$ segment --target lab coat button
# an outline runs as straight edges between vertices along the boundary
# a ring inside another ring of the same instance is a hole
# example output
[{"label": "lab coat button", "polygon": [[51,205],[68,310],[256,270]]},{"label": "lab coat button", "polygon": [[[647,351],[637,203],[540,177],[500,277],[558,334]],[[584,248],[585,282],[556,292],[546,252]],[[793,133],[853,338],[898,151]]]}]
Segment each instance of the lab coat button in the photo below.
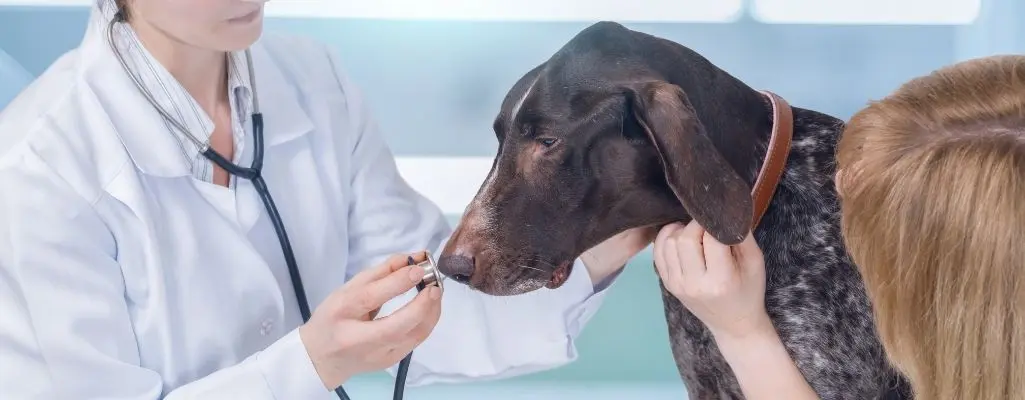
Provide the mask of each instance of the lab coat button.
[{"label": "lab coat button", "polygon": [[271,331],[273,327],[273,321],[269,319],[268,320],[264,320],[261,326],[261,328],[260,333],[265,336],[269,334],[270,334]]}]

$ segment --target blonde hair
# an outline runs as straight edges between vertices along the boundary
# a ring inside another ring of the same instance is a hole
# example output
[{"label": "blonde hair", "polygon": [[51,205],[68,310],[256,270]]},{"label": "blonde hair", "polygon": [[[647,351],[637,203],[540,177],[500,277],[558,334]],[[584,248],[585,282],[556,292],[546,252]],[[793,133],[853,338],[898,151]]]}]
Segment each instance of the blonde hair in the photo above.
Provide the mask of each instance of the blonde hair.
[{"label": "blonde hair", "polygon": [[846,245],[864,278],[873,306],[878,329],[890,361],[908,377],[917,399],[999,400],[1025,397],[1025,56],[994,56],[955,64],[904,84],[896,92],[858,112],[847,125],[838,148],[838,186],[842,202],[842,222]]}]

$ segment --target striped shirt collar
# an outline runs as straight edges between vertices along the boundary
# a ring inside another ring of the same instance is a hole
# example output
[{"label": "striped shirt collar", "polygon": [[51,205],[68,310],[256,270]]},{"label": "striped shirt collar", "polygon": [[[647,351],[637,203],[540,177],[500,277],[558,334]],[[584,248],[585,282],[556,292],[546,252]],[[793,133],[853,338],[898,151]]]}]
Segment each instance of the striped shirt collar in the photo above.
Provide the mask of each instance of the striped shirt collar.
[{"label": "striped shirt collar", "polygon": [[[132,28],[126,23],[116,23],[113,29],[112,35],[117,47],[130,71],[158,105],[181,125],[187,129],[188,133],[180,132],[171,122],[163,121],[168,130],[176,135],[183,154],[193,166],[194,175],[204,180],[211,179],[211,167],[192,140],[185,135],[190,134],[203,143],[208,143],[214,129],[214,124],[211,118],[170,72],[145,48]],[[249,72],[244,51],[228,52],[227,63],[229,100],[232,110],[232,128],[236,158],[243,152],[245,125],[248,121],[253,106]]]}]

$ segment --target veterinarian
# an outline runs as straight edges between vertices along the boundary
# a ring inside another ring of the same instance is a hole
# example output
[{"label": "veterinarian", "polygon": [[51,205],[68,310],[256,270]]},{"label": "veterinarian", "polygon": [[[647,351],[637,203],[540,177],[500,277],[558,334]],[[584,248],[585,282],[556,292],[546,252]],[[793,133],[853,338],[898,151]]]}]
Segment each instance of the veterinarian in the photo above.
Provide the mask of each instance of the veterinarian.
[{"label": "veterinarian", "polygon": [[[601,303],[607,287],[628,260],[649,244],[653,236],[638,230],[618,235],[584,253],[563,288],[510,298],[490,298],[467,290],[465,285],[448,285],[444,297],[438,289],[412,290],[425,274],[420,267],[407,267],[407,257],[440,249],[450,231],[441,210],[403,182],[368,107],[343,70],[344,60],[323,45],[293,37],[261,37],[263,1],[215,0],[99,0],[92,9],[87,32],[79,47],[61,57],[0,114],[0,399],[116,398],[121,399],[323,399],[354,375],[389,368],[415,348],[407,382],[411,385],[508,377],[563,365],[575,359],[574,340]],[[307,298],[312,317],[304,323],[302,305]],[[274,226],[273,208],[280,214],[281,226]]]}]

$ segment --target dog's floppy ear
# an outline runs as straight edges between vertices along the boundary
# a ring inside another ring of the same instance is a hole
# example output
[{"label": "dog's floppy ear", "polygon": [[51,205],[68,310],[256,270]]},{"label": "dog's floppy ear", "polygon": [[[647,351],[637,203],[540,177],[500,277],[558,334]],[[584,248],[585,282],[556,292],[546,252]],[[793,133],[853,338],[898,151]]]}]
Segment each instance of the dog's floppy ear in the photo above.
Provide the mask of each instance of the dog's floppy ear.
[{"label": "dog's floppy ear", "polygon": [[719,241],[728,245],[736,244],[742,241],[750,231],[753,217],[753,204],[749,187],[713,145],[705,129],[682,89],[668,82],[658,81],[631,86],[627,91],[633,115],[655,147],[660,156],[667,183],[688,213],[710,234]]}]

